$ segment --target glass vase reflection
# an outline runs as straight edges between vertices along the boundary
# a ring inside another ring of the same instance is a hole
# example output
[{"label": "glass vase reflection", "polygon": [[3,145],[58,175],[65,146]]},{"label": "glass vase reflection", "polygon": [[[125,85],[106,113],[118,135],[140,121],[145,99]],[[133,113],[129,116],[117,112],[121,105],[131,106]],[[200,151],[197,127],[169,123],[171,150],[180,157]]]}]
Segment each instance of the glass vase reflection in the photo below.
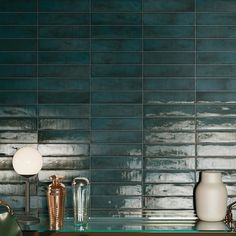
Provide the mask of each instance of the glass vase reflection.
[{"label": "glass vase reflection", "polygon": [[73,196],[73,200],[74,220],[74,224],[77,226],[85,225],[88,223],[89,215],[89,210],[90,190],[90,184],[88,179],[83,177],[75,177],[72,183]]}]

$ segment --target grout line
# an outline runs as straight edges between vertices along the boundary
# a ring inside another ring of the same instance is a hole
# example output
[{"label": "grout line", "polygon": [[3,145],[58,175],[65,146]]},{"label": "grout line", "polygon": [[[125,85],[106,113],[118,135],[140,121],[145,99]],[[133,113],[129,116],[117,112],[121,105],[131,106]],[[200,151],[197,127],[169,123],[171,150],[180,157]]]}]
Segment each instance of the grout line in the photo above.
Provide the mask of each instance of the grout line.
[{"label": "grout line", "polygon": [[195,175],[195,184],[197,181],[197,147],[197,113],[197,44],[197,16],[196,9],[197,5],[196,2],[197,0],[194,1],[195,7],[194,22],[195,36],[195,40],[194,44],[195,48],[195,65],[194,69],[195,85],[195,94],[194,110],[195,116],[194,115],[194,120],[195,126],[194,124],[195,141]]}]

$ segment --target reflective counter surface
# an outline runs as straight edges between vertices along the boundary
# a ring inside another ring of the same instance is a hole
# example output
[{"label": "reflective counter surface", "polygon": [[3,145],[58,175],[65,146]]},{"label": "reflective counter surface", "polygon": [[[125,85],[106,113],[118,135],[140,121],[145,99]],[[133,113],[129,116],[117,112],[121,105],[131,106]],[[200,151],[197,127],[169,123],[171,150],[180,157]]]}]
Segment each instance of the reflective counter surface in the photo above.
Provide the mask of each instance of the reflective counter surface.
[{"label": "reflective counter surface", "polygon": [[[206,222],[194,220],[169,220],[167,219],[157,220],[141,218],[136,219],[132,218],[91,218],[86,226],[74,226],[73,218],[67,217],[64,221],[64,228],[55,231],[59,232],[154,232],[152,233],[159,232],[210,232],[214,231],[221,232],[232,232],[225,222]],[[45,232],[54,231],[49,229],[49,219],[46,217],[40,217],[40,223],[38,224],[28,226],[24,225],[21,225],[23,230],[28,231]]]}]

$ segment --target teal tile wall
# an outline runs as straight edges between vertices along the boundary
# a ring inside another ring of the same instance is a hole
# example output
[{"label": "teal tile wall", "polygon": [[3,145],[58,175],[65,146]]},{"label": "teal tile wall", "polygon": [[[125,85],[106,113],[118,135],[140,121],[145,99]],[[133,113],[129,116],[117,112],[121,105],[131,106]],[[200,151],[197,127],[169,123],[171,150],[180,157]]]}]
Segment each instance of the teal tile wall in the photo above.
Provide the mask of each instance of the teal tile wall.
[{"label": "teal tile wall", "polygon": [[91,182],[91,216],[148,216],[162,210],[179,210],[182,215],[193,214],[193,190],[198,179],[199,171],[207,169],[221,170],[229,193],[229,203],[236,198],[236,92],[236,63],[236,2],[231,0],[48,0],[0,0],[0,197],[6,200],[15,208],[23,208],[24,202],[23,179],[14,172],[11,163],[12,157],[16,150],[25,145],[30,145],[39,149],[44,159],[43,169],[39,174],[39,183],[32,185],[32,206],[46,211],[46,191],[50,175],[57,174],[65,176],[64,181],[67,187],[67,207],[72,208],[71,185],[72,179],[77,176],[87,176]]}]

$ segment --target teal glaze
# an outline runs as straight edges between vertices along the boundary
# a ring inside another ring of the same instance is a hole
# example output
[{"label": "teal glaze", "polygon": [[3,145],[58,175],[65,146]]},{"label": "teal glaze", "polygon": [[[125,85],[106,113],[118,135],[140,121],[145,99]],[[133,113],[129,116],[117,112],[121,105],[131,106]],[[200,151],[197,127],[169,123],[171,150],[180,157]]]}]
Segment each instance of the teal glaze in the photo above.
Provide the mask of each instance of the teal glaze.
[{"label": "teal glaze", "polygon": [[176,210],[186,217],[193,213],[193,193],[200,171],[208,169],[221,171],[230,193],[229,202],[235,198],[236,172],[235,149],[236,127],[235,117],[236,111],[236,65],[236,39],[236,2],[229,0],[69,0],[7,0],[0,5],[0,198],[8,201],[16,208],[23,208],[24,202],[23,179],[12,170],[11,159],[17,149],[25,145],[31,145],[38,148],[44,159],[44,165],[39,174],[39,186],[32,186],[32,207],[44,212],[47,210],[46,191],[50,176],[54,174],[65,176],[64,180],[67,190],[67,209],[72,207],[71,181],[75,176],[86,176],[91,181],[91,216],[110,216],[141,217],[150,215],[154,216],[160,210]]}]

